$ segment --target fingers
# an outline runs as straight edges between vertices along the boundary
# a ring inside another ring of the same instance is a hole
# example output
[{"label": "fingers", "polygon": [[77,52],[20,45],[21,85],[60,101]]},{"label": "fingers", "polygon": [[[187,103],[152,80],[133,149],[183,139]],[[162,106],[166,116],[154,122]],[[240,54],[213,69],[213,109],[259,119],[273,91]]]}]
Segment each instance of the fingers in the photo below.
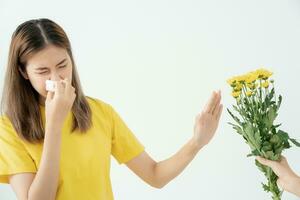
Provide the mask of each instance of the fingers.
[{"label": "fingers", "polygon": [[46,101],[49,100],[53,99],[54,93],[55,92],[49,91],[47,92]]},{"label": "fingers", "polygon": [[218,114],[220,104],[221,100],[221,93],[220,89],[217,93],[217,100],[212,111],[212,113],[213,115]]},{"label": "fingers", "polygon": [[60,94],[67,93],[67,95],[68,95],[75,92],[75,88],[71,85],[71,81],[67,78],[63,79],[64,78],[60,76],[61,80],[55,82],[55,93]]},{"label": "fingers", "polygon": [[216,112],[216,117],[217,121],[219,121],[223,110],[223,106],[221,103],[218,107],[218,108]]},{"label": "fingers", "polygon": [[66,89],[65,87],[67,93],[70,94],[74,94],[75,93],[75,89],[72,85],[71,81],[70,80],[66,78],[65,81],[66,85]]},{"label": "fingers", "polygon": [[259,156],[255,158],[257,159],[256,160],[260,162],[261,164],[266,165],[267,165],[267,160]]},{"label": "fingers", "polygon": [[219,90],[218,92],[214,91],[211,96],[205,107],[203,111],[207,113],[215,114],[217,110],[219,107],[219,105],[221,101],[221,91]]},{"label": "fingers", "polygon": [[63,94],[64,90],[63,82],[60,80],[61,81],[56,81],[55,84],[55,94],[58,95]]},{"label": "fingers", "polygon": [[71,87],[71,81],[67,78],[62,81],[65,83],[65,87],[66,91],[69,91]]},{"label": "fingers", "polygon": [[259,156],[255,158],[257,159],[255,160],[257,160],[262,164],[270,167],[273,168],[275,164],[275,162],[264,158]]},{"label": "fingers", "polygon": [[211,96],[205,107],[204,112],[211,113],[212,113],[213,110],[217,101],[217,93],[214,91]]}]

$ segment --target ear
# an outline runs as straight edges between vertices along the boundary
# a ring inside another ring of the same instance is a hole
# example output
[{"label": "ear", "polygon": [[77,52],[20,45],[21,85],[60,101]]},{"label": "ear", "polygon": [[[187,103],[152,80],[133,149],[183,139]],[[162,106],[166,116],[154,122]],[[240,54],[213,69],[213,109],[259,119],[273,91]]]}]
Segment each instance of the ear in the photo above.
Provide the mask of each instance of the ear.
[{"label": "ear", "polygon": [[29,80],[28,75],[26,71],[24,72],[20,67],[18,68],[20,72],[24,79],[28,80],[28,78]]}]

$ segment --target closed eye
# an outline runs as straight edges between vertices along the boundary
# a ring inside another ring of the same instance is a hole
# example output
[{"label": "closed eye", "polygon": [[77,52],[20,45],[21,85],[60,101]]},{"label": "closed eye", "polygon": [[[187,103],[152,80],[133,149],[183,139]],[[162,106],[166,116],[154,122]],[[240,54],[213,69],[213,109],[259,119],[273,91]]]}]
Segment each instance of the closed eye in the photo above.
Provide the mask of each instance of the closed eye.
[{"label": "closed eye", "polygon": [[60,66],[59,68],[63,68],[67,66],[68,65],[62,65],[64,66]]},{"label": "closed eye", "polygon": [[[44,71],[39,73],[37,74],[45,74],[49,71]],[[64,66],[60,66],[57,68],[64,68],[68,66],[66,65],[62,65]]]},{"label": "closed eye", "polygon": [[49,71],[46,71],[38,73],[39,74],[45,74]]}]

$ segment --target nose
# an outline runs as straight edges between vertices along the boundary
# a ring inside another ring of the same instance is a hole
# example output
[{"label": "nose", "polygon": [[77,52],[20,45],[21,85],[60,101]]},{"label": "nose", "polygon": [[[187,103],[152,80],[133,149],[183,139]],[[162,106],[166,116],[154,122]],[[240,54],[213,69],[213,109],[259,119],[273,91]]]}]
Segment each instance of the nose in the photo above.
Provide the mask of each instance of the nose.
[{"label": "nose", "polygon": [[56,73],[53,73],[49,79],[53,81],[59,81],[64,79],[65,78],[60,75]]}]

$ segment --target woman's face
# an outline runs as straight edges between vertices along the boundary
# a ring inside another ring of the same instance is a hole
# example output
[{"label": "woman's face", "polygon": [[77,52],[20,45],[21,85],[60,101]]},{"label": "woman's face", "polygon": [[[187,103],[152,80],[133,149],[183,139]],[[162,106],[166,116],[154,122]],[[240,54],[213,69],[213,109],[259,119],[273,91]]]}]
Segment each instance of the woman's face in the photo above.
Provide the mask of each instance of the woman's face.
[{"label": "woman's face", "polygon": [[44,105],[45,99],[47,95],[45,80],[49,80],[58,81],[67,78],[72,82],[72,64],[70,56],[64,48],[60,48],[53,45],[48,45],[47,47],[28,58],[25,69],[26,69],[26,72],[23,72],[20,70],[22,74],[25,79],[29,80],[34,89],[41,95],[39,100],[42,105]]}]

